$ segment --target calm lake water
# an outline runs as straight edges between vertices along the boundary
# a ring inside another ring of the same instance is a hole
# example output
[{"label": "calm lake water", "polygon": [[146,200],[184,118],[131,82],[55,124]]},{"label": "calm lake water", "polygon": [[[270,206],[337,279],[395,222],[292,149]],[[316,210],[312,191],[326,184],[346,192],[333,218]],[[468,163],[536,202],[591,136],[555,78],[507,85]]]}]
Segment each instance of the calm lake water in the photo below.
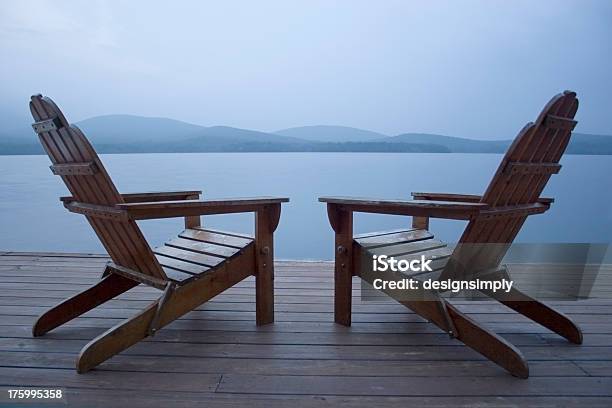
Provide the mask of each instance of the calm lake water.
[{"label": "calm lake water", "polygon": [[[210,154],[167,154],[103,155],[102,159],[121,192],[133,192],[190,189],[202,189],[206,198],[222,198],[273,195],[290,197],[291,202],[283,206],[281,221],[276,234],[276,256],[281,259],[331,259],[333,255],[333,234],[327,219],[325,205],[316,201],[321,195],[344,195],[385,198],[410,198],[410,191],[433,191],[482,194],[501,159],[501,155],[461,154],[291,153],[214,153]],[[59,178],[51,174],[47,156],[0,156],[0,250],[86,252],[104,252],[84,217],[67,212],[57,198],[68,192]],[[557,199],[549,213],[530,217],[519,237],[520,242],[567,243],[608,243],[612,241],[612,156],[564,156],[562,173],[553,177],[544,194]],[[409,226],[410,218],[404,217],[360,214],[355,219],[356,233]],[[182,226],[182,218],[140,222],[145,234],[154,246],[178,233]],[[253,232],[253,218],[251,214],[207,216],[203,221],[208,226],[238,232]],[[450,242],[456,242],[465,224],[461,221],[433,220],[430,228],[437,238]]]}]

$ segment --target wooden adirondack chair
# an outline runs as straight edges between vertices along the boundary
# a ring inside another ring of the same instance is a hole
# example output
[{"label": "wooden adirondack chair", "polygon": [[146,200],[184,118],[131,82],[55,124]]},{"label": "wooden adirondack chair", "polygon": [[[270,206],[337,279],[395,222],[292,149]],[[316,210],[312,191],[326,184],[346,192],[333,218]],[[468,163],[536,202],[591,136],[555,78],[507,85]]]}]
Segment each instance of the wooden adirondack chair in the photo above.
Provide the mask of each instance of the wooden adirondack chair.
[{"label": "wooden adirondack chair", "polygon": [[[576,123],[573,119],[578,107],[578,101],[574,92],[567,91],[554,97],[545,107],[535,123],[528,123],[521,131],[508,150],[490,184],[483,196],[439,193],[412,193],[414,200],[379,200],[339,197],[323,197],[318,200],[327,203],[328,217],[335,234],[335,321],[346,326],[351,325],[351,276],[356,275],[372,283],[372,254],[398,255],[397,259],[423,254],[435,257],[437,270],[425,276],[430,277],[434,274],[439,279],[457,279],[466,278],[480,271],[490,271],[496,279],[508,276],[500,262],[529,215],[542,213],[548,210],[553,200],[539,197],[551,175],[557,173],[561,167],[559,161],[567,146]],[[399,300],[404,305],[518,377],[527,378],[529,374],[528,364],[519,351],[505,339],[486,329],[457,309],[437,292],[423,293],[425,300]],[[583,341],[580,329],[565,316],[514,288],[510,293],[484,293],[578,345]],[[353,212],[393,214],[413,216],[412,230],[394,231],[353,236]],[[444,248],[444,244],[434,239],[428,229],[430,217],[469,221],[455,249]],[[397,292],[386,290],[393,297]]]},{"label": "wooden adirondack chair", "polygon": [[[288,202],[287,198],[244,198],[228,200],[199,200],[200,191],[120,194],[104,168],[97,154],[79,128],[70,124],[52,100],[39,94],[31,97],[30,108],[35,121],[33,127],[52,163],[51,172],[61,177],[72,196],[60,198],[68,210],[85,216],[112,259],[98,283],[44,313],[33,326],[33,336],[40,336],[142,283],[161,290],[161,296],[139,313],[105,332],[87,344],[81,351],[76,363],[77,372],[83,373],[148,336],[153,335],[159,329],[251,275],[256,275],[256,324],[261,325],[274,322],[273,299],[273,234],[279,222],[282,202]],[[203,228],[200,224],[200,215],[234,213],[255,212],[255,237],[226,233]],[[136,220],[164,218],[185,216],[185,230],[161,247],[153,249],[149,246],[137,224]]]}]

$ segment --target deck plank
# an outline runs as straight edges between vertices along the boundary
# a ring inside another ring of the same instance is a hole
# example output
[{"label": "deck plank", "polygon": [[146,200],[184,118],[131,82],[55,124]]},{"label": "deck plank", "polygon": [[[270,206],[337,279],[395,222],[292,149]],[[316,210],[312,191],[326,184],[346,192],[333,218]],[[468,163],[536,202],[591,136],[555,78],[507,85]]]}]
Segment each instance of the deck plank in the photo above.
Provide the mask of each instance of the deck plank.
[{"label": "deck plank", "polygon": [[[484,407],[519,406],[612,406],[612,298],[550,303],[580,323],[586,335],[583,346],[575,346],[504,307],[490,301],[456,301],[457,307],[517,345],[530,361],[531,377],[527,380],[516,379],[395,302],[371,302],[360,299],[358,279],[354,281],[353,327],[347,328],[333,324],[333,265],[328,262],[285,261],[276,263],[276,324],[260,327],[255,326],[254,279],[248,279],[161,330],[155,337],[137,344],[84,376],[73,371],[76,354],[90,339],[144,307],[159,295],[155,289],[139,287],[40,338],[31,338],[30,327],[40,312],[97,281],[107,260],[104,255],[0,252],[0,383],[4,386],[54,386],[66,389],[68,406],[108,406],[119,398],[134,408],[155,405],[229,407],[239,403],[257,407],[378,406],[382,407],[419,406],[455,407],[476,405]],[[531,266],[522,266],[517,273],[529,273]],[[612,275],[610,268],[601,270],[602,275]],[[598,290],[612,292],[612,287]]]}]

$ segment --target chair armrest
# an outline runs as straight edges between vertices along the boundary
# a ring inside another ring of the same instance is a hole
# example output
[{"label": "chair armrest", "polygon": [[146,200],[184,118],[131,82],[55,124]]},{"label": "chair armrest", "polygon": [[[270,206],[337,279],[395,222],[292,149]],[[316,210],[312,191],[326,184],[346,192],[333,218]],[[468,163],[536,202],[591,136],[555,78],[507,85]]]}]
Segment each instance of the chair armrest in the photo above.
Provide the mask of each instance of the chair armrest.
[{"label": "chair armrest", "polygon": [[120,194],[126,203],[149,202],[164,201],[187,200],[198,199],[203,192],[199,190],[195,190],[191,191],[180,191],[158,192],[146,192],[134,193]]},{"label": "chair armrest", "polygon": [[126,211],[130,218],[137,220],[166,218],[190,216],[248,212],[255,212],[262,210],[266,207],[276,205],[280,206],[281,203],[288,202],[289,198],[261,197],[255,197],[253,198],[219,199],[201,200],[165,201],[117,204],[116,208]]},{"label": "chair armrest", "polygon": [[318,201],[333,205],[341,206],[344,209],[353,212],[379,213],[384,214],[409,215],[412,216],[467,220],[479,215],[481,211],[490,207],[484,203],[462,202],[402,200],[379,200],[362,198],[340,197],[321,197]]},{"label": "chair armrest", "polygon": [[[442,193],[420,192],[412,192],[411,195],[415,200],[434,200],[454,202],[478,202],[482,199],[482,195],[464,194]],[[538,203],[549,204],[554,202],[554,198],[539,197]]]}]

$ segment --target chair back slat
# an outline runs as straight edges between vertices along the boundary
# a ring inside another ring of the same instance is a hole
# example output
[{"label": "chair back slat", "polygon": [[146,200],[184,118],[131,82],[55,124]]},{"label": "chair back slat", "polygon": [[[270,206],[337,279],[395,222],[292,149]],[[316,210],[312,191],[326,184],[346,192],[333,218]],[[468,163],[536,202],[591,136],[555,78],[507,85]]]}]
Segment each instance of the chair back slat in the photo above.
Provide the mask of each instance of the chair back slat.
[{"label": "chair back slat", "polygon": [[[52,171],[61,177],[75,201],[86,204],[108,207],[123,203],[123,199],[105,169],[97,154],[83,133],[75,125],[70,125],[60,110],[51,99],[36,95],[31,98],[30,109],[35,122],[33,126],[38,135],[42,145],[52,162]],[[110,219],[86,215],[87,219],[115,264],[162,279],[167,278],[135,221],[128,219]]]},{"label": "chair back slat", "polygon": [[[542,111],[535,123],[528,123],[521,131],[509,148],[481,200],[493,209],[506,206],[537,203],[550,177],[558,172],[560,168],[559,162],[568,145],[575,124],[574,117],[578,108],[578,100],[574,92],[567,91],[552,98]],[[521,216],[478,219],[471,220],[464,231],[445,271],[442,277],[454,277],[475,271],[489,269],[498,267],[510,245],[515,239],[526,219],[526,214]]]}]

